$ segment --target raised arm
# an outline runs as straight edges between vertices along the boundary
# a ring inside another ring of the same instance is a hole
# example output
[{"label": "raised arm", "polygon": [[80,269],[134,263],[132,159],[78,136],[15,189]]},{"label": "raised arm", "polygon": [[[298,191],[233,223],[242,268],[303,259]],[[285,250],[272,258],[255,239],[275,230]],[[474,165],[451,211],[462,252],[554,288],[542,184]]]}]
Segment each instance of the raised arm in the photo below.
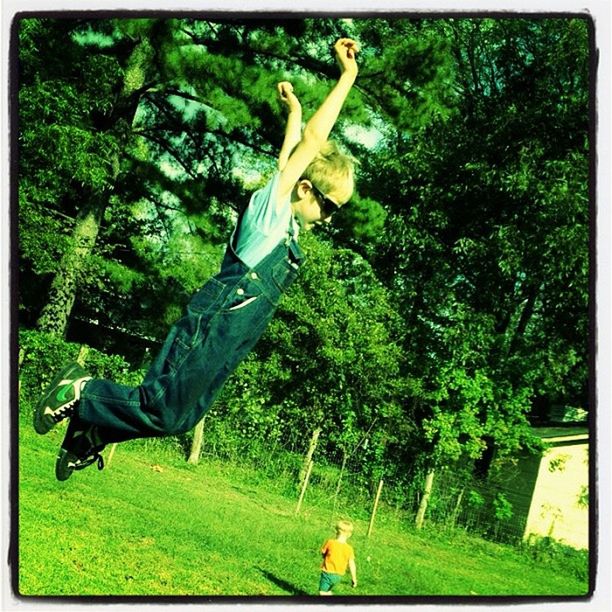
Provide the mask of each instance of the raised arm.
[{"label": "raised arm", "polygon": [[338,39],[335,45],[335,52],[341,73],[339,79],[322,104],[309,120],[306,125],[300,140],[281,172],[277,196],[280,202],[285,200],[290,194],[294,186],[327,139],[338,117],[345,100],[357,76],[358,69],[355,57],[359,47],[356,42],[348,38]]},{"label": "raised arm", "polygon": [[301,140],[301,133],[302,111],[300,102],[293,92],[293,88],[290,82],[279,82],[277,86],[280,99],[286,106],[288,110],[287,121],[284,140],[278,158],[278,169],[282,171],[285,167],[292,151]]}]

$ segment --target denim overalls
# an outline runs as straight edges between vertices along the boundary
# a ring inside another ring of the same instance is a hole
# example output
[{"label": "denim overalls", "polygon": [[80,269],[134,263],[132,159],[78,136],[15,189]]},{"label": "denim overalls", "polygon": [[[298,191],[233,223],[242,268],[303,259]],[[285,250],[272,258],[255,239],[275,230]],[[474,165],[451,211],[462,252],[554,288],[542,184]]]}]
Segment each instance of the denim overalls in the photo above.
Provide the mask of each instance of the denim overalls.
[{"label": "denim overalls", "polygon": [[88,382],[83,389],[78,409],[79,419],[98,426],[100,436],[105,443],[120,442],[129,439],[177,434],[191,430],[210,407],[228,377],[258,341],[273,316],[281,296],[295,279],[305,257],[291,232],[252,269],[236,256],[234,240],[230,240],[219,273],[208,281],[192,298],[183,317],[173,325],[158,356],[152,364],[142,384],[135,388],[95,379]]}]

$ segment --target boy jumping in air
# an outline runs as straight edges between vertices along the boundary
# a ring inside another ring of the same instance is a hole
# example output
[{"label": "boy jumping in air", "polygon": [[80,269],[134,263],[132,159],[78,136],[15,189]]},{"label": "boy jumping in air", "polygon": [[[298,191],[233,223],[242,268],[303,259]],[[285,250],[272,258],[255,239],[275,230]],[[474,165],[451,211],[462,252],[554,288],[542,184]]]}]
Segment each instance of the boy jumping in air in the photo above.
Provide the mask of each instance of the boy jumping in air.
[{"label": "boy jumping in air", "polygon": [[326,596],[332,595],[332,589],[341,579],[346,572],[348,566],[351,576],[353,589],[357,586],[356,568],[354,550],[352,546],[347,543],[348,538],[352,535],[353,529],[353,524],[348,521],[340,520],[336,526],[336,538],[327,540],[321,550],[323,557],[319,586],[319,595]]},{"label": "boy jumping in air", "polygon": [[299,231],[309,231],[316,224],[326,221],[351,197],[354,185],[353,161],[327,140],[357,75],[357,44],[352,39],[342,38],[334,46],[340,70],[340,78],[301,132],[301,107],[289,83],[279,83],[279,92],[289,111],[285,137],[278,161],[278,169],[267,185],[252,195],[249,204],[239,218],[228,245],[219,273],[208,281],[191,299],[182,318],[173,325],[161,350],[139,387],[128,387],[108,380],[94,379],[78,364],[69,364],[56,376],[37,405],[34,416],[34,427],[38,433],[45,434],[66,417],[70,419],[56,462],[56,478],[65,481],[75,472],[97,462],[100,470],[104,466],[100,452],[108,444],[136,438],[174,435],[191,430],[209,408],[228,377],[258,341],[272,317],[282,295],[295,279],[305,258],[298,244]]}]

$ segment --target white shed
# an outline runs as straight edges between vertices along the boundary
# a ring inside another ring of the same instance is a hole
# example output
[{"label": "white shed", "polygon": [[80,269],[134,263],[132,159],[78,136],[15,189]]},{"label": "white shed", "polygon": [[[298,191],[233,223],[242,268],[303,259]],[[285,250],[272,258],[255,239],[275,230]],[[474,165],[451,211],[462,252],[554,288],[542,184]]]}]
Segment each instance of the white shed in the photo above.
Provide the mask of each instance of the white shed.
[{"label": "white shed", "polygon": [[542,427],[534,429],[534,433],[540,437],[548,446],[541,456],[536,458],[537,472],[532,462],[529,470],[535,477],[529,503],[524,532],[524,540],[540,536],[548,537],[578,549],[589,549],[589,517],[588,504],[589,462],[589,442],[588,429],[576,427]]}]

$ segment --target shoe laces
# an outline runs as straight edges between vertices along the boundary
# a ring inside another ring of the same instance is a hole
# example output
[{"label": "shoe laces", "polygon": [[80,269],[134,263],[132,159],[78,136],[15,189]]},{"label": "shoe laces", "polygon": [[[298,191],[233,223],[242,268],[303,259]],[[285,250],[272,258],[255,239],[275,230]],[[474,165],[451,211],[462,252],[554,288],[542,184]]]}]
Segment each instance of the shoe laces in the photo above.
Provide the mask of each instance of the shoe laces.
[{"label": "shoe laces", "polygon": [[[72,418],[69,427],[67,444],[63,447],[74,456],[73,467],[76,470],[84,469],[96,461],[98,470],[102,470],[104,466],[104,461],[100,452],[107,446],[96,436],[96,427],[92,426],[79,430],[80,424],[77,418]],[[74,428],[70,434],[71,427],[75,427]]]},{"label": "shoe laces", "polygon": [[102,448],[92,449],[91,454],[85,457],[77,459],[74,463],[74,469],[79,470],[83,469],[96,462],[98,470],[102,470],[104,467],[104,461],[102,456],[99,451],[103,449]]},{"label": "shoe laces", "polygon": [[74,398],[74,399],[68,402],[57,409],[50,415],[53,420],[58,423],[67,417],[71,415],[77,402],[78,402],[78,398]]}]

